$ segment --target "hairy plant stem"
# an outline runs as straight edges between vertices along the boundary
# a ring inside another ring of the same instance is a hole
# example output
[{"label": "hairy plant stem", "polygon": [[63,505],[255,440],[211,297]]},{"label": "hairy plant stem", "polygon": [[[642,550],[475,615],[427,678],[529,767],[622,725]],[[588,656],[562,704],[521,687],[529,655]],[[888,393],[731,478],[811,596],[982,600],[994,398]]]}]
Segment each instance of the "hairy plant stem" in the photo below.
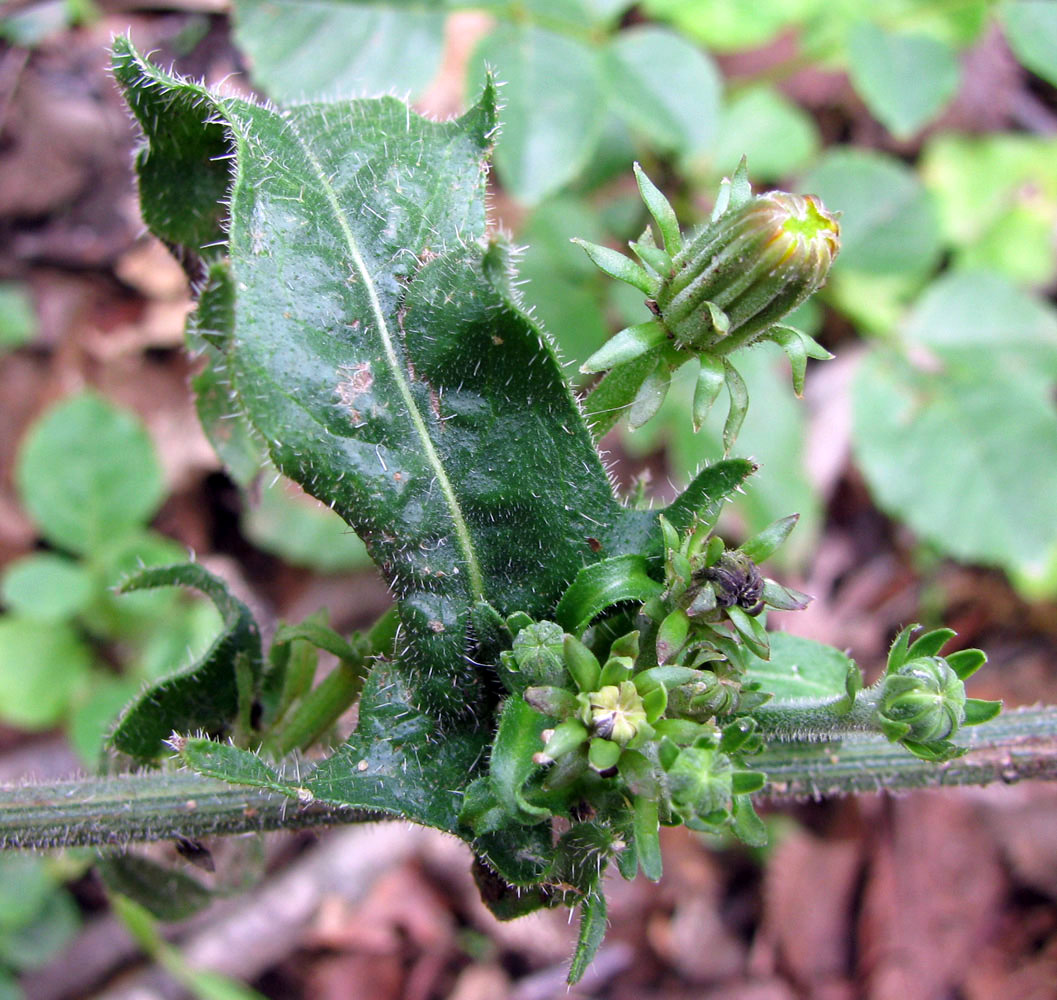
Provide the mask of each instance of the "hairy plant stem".
[{"label": "hairy plant stem", "polygon": [[[182,837],[198,837],[376,821],[395,817],[314,802],[305,806],[281,795],[204,778],[191,773],[153,772],[120,777],[88,778],[57,783],[0,788],[0,846],[8,848],[51,848],[105,845]],[[840,742],[779,742],[752,759],[753,767],[768,773],[768,783],[761,795],[774,798],[819,798],[871,791],[1015,782],[1028,779],[1057,780],[1057,706],[1011,710],[988,722],[962,731],[957,739],[970,749],[965,756],[940,764],[922,761],[875,733],[850,733]]]}]

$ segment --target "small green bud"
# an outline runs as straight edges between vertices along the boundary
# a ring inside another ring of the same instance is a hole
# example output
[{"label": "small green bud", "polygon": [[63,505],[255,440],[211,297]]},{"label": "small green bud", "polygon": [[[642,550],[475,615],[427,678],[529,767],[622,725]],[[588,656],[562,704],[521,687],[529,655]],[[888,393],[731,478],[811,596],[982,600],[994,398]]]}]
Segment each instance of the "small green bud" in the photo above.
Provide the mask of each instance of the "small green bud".
[{"label": "small green bud", "polygon": [[[728,338],[735,338],[738,346],[745,346],[777,323],[823,284],[840,246],[838,221],[815,196],[773,192],[752,198],[701,229],[674,258],[671,276],[663,282],[655,297],[660,320],[672,336],[677,347],[706,351]],[[717,324],[717,314],[725,317]]]},{"label": "small green bud", "polygon": [[731,758],[713,748],[690,747],[682,749],[668,772],[669,785],[673,804],[679,811],[703,817],[715,812],[729,810],[732,802],[734,769]]},{"label": "small green bud", "polygon": [[916,743],[929,743],[950,739],[965,721],[966,696],[963,682],[943,657],[925,656],[909,660],[884,678],[878,709],[878,725],[892,740],[910,740]]},{"label": "small green bud", "polygon": [[563,661],[564,635],[562,628],[554,622],[543,621],[521,628],[513,642],[511,650],[519,671],[532,685],[561,686],[568,680]]},{"label": "small green bud", "polygon": [[647,722],[646,711],[641,697],[632,681],[624,681],[617,685],[605,686],[587,696],[587,708],[584,720],[595,735],[615,743],[622,747],[627,745]]},{"label": "small green bud", "polygon": [[732,679],[720,678],[712,671],[705,671],[701,680],[682,685],[669,692],[667,714],[671,717],[687,719],[697,722],[704,722],[718,716],[731,715],[739,707],[739,682]]}]

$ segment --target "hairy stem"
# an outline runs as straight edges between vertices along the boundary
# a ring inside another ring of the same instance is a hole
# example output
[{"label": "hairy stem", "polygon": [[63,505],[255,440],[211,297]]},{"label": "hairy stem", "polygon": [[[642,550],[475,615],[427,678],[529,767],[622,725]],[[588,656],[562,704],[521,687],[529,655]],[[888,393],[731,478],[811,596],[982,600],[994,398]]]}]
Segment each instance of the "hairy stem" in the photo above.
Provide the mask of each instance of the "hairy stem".
[{"label": "hairy stem", "polygon": [[[0,846],[11,848],[48,848],[117,844],[139,841],[241,833],[382,820],[386,815],[317,803],[303,806],[283,796],[185,773],[155,772],[121,777],[91,778],[51,784],[0,787]],[[768,784],[762,795],[774,798],[818,798],[869,791],[1017,782],[1028,779],[1057,780],[1057,706],[1010,710],[991,721],[962,731],[957,739],[970,749],[965,756],[940,764],[920,760],[876,734],[851,734],[841,742],[785,742],[771,746],[753,759],[753,766],[768,773]]]}]

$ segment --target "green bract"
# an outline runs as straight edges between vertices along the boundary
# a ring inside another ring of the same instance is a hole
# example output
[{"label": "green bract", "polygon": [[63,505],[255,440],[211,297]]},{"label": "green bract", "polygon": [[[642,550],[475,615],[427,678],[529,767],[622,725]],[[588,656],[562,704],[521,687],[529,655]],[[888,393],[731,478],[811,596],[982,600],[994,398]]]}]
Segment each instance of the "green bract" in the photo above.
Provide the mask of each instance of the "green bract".
[{"label": "green bract", "polygon": [[608,274],[641,289],[654,319],[622,330],[582,365],[583,372],[611,371],[587,401],[595,433],[605,431],[616,420],[620,407],[628,405],[631,427],[640,426],[658,410],[665,397],[672,372],[693,357],[701,362],[692,411],[695,429],[700,427],[724,383],[731,401],[723,438],[728,452],[744,418],[748,400],[744,382],[728,360],[732,352],[767,338],[781,345],[791,360],[795,392],[802,392],[807,357],[827,359],[830,355],[805,333],[778,323],[823,284],[841,244],[838,220],[814,196],[775,192],[752,196],[744,161],[732,179],[724,182],[711,221],[683,240],[672,205],[635,164],[640,192],[661,233],[662,245],[658,247],[649,228],[631,247],[640,264],[608,248],[578,240],[594,262]]}]

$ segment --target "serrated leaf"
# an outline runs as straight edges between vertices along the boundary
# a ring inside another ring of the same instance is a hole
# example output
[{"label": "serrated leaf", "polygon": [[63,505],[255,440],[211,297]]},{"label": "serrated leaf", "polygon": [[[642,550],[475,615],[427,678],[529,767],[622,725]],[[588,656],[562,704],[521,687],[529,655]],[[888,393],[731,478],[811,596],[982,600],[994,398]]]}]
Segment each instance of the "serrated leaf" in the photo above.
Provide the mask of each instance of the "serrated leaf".
[{"label": "serrated leaf", "polygon": [[318,800],[357,808],[373,809],[461,835],[458,818],[466,785],[478,774],[491,738],[489,728],[470,719],[451,723],[442,728],[435,719],[411,705],[412,690],[395,666],[382,662],[373,669],[366,682],[360,703],[358,728],[344,745],[299,783]]},{"label": "serrated leaf", "polygon": [[[1057,411],[1051,398],[1050,380],[1001,369],[949,371],[945,376],[916,371],[903,361],[878,353],[868,358],[858,373],[853,394],[854,410],[853,436],[856,458],[878,504],[946,553],[963,560],[986,563],[1037,575],[1044,570],[1050,549],[1057,543],[1057,521],[1043,498],[1057,496]],[[922,490],[921,483],[931,481],[942,468],[945,490]]]},{"label": "serrated leaf", "polygon": [[852,83],[871,111],[897,138],[909,138],[936,116],[957,91],[960,78],[960,68],[955,51],[945,42],[923,35],[891,32],[864,20],[853,27],[847,40]]},{"label": "serrated leaf", "polygon": [[621,551],[607,537],[628,516],[617,502],[548,344],[512,302],[507,255],[495,245],[483,254],[473,241],[484,234],[484,161],[495,123],[492,89],[463,119],[440,124],[424,121],[395,99],[300,105],[285,112],[215,95],[159,72],[138,59],[125,41],[115,46],[115,72],[148,133],[152,155],[141,162],[141,194],[148,203],[191,202],[180,211],[196,211],[196,170],[190,163],[165,191],[145,168],[167,149],[161,132],[186,130],[207,114],[236,136],[229,248],[238,283],[234,335],[226,354],[234,391],[279,468],[341,514],[364,538],[401,600],[404,633],[420,665],[424,701],[449,714],[461,712],[477,678],[465,658],[471,609],[483,597],[505,615],[517,610],[544,614],[580,566],[594,557],[588,539],[601,540],[606,552]]},{"label": "serrated leaf", "polygon": [[297,798],[298,787],[281,779],[278,773],[253,752],[225,743],[202,738],[192,738],[173,736],[170,741],[180,761],[190,769],[206,777],[216,778],[230,783],[257,787]]},{"label": "serrated leaf", "polygon": [[262,669],[261,639],[257,625],[249,609],[231,593],[223,581],[195,563],[145,569],[124,582],[122,592],[177,586],[197,589],[211,599],[223,619],[223,630],[201,658],[148,688],[123,714],[111,736],[111,743],[117,749],[138,759],[153,760],[166,751],[165,742],[172,732],[186,733],[201,730],[213,733],[225,732],[241,710],[249,712],[247,698],[251,698]]},{"label": "serrated leaf", "polygon": [[253,81],[275,101],[300,101],[324,96],[393,93],[421,94],[431,82],[440,66],[443,50],[446,9],[438,4],[407,5],[337,0],[236,0],[233,7],[236,45],[250,57]]}]

